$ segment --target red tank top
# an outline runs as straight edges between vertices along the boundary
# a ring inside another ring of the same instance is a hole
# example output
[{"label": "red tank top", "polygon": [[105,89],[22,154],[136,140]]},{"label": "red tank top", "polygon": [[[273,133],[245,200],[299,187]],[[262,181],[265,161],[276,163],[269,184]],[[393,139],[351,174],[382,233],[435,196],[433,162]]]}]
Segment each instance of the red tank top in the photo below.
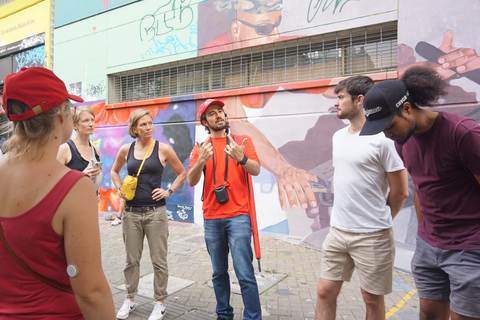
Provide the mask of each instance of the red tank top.
[{"label": "red tank top", "polygon": [[[58,182],[42,200],[26,212],[13,217],[0,217],[0,222],[3,227],[6,239],[16,254],[21,258],[33,269],[45,276],[66,285],[70,285],[70,281],[66,271],[66,260],[63,236],[57,235],[52,226],[52,218],[66,195],[72,187],[84,174],[76,170],[71,170],[61,178]],[[61,291],[35,278],[18,264],[8,252],[0,241],[0,319],[84,319],[76,302],[74,295]]]}]

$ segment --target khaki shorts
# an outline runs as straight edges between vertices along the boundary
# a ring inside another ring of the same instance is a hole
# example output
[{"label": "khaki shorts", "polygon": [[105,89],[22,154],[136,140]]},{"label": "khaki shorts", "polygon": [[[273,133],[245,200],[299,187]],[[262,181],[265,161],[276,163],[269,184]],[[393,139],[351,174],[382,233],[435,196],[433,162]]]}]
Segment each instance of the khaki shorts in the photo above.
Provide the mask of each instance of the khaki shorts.
[{"label": "khaki shorts", "polygon": [[322,247],[321,278],[334,281],[349,281],[355,268],[360,278],[361,288],[369,293],[377,295],[385,295],[392,292],[393,268],[395,257],[395,250],[394,237],[392,228],[370,233],[355,233],[347,232],[331,227]]}]

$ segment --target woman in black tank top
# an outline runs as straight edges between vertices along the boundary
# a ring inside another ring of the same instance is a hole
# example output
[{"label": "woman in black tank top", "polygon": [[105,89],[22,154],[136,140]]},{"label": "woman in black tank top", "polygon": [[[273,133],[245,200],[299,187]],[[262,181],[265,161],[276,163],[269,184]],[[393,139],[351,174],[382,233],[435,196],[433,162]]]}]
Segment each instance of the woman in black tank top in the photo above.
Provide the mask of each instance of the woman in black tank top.
[{"label": "woman in black tank top", "polygon": [[[117,314],[117,318],[125,319],[136,306],[134,298],[138,288],[139,274],[139,267],[144,238],[147,237],[154,271],[154,296],[156,300],[152,318],[158,319],[164,315],[166,308],[163,302],[167,296],[168,268],[166,258],[167,254],[168,222],[165,202],[183,183],[186,178],[186,171],[182,164],[173,150],[169,145],[153,140],[154,131],[153,118],[149,110],[137,109],[130,116],[128,128],[129,135],[133,138],[138,138],[135,142],[123,145],[117,155],[111,170],[112,181],[117,189],[121,191],[122,181],[119,173],[126,163],[129,176],[136,176],[143,160],[145,160],[138,176],[138,180],[134,198],[126,202],[125,208],[122,219],[122,228],[127,258],[126,266],[124,270],[127,296],[122,306]],[[166,191],[161,186],[163,170],[168,161],[177,177]],[[123,197],[120,191],[118,196]]]},{"label": "woman in black tank top", "polygon": [[[74,123],[73,127],[76,132],[75,137],[71,138],[65,144],[61,145],[57,157],[57,159],[71,169],[81,171],[93,178],[100,174],[101,170],[101,167],[87,167],[92,157],[91,145],[89,139],[94,132],[94,127],[95,113],[89,106],[79,106],[73,120]],[[96,162],[100,162],[100,150],[94,146]]]}]

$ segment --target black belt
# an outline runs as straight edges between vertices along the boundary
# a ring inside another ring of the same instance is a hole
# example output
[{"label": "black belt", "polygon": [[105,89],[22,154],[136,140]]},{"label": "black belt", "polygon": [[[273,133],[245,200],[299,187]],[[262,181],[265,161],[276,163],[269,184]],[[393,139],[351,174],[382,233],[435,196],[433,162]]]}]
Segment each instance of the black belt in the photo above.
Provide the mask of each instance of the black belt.
[{"label": "black belt", "polygon": [[125,211],[134,212],[144,212],[153,210],[159,207],[160,207],[164,205],[158,205],[156,206],[141,206],[139,207],[125,206]]}]

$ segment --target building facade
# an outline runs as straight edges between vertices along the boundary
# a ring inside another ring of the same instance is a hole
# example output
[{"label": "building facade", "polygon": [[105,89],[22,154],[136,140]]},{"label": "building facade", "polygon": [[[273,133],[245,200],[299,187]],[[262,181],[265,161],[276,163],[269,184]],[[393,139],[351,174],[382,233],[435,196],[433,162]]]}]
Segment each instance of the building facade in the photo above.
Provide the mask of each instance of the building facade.
[{"label": "building facade", "polygon": [[[333,193],[330,187],[333,171],[331,164],[331,139],[334,132],[347,125],[332,112],[335,99],[333,88],[344,77],[359,74],[370,75],[374,80],[397,79],[405,69],[414,64],[425,64],[439,69],[452,85],[449,96],[440,102],[438,108],[459,113],[480,121],[478,76],[461,74],[443,67],[438,62],[439,55],[462,48],[476,49],[475,31],[479,29],[480,4],[475,1],[459,0],[453,9],[448,0],[356,0],[140,0],[81,1],[55,0],[53,70],[65,81],[70,92],[82,96],[95,111],[97,127],[94,140],[101,149],[104,163],[104,179],[101,191],[100,210],[118,210],[118,199],[108,174],[120,145],[133,141],[126,133],[128,117],[135,108],[148,108],[154,116],[156,139],[170,144],[187,169],[190,152],[196,141],[204,141],[206,133],[196,118],[197,106],[209,97],[224,100],[233,133],[246,134],[253,139],[263,167],[260,175],[254,178],[259,229],[289,235],[319,249],[328,229]],[[288,206],[282,211],[279,200],[279,187],[294,177],[309,177],[318,176],[319,183],[311,184],[321,207],[294,210]],[[195,189],[185,184],[169,199],[167,207],[170,220],[203,223],[201,206],[202,182]],[[395,237],[398,242],[397,267],[408,270],[416,232],[416,217],[411,196],[395,220]],[[164,174],[165,187],[175,179],[171,169]]]}]

